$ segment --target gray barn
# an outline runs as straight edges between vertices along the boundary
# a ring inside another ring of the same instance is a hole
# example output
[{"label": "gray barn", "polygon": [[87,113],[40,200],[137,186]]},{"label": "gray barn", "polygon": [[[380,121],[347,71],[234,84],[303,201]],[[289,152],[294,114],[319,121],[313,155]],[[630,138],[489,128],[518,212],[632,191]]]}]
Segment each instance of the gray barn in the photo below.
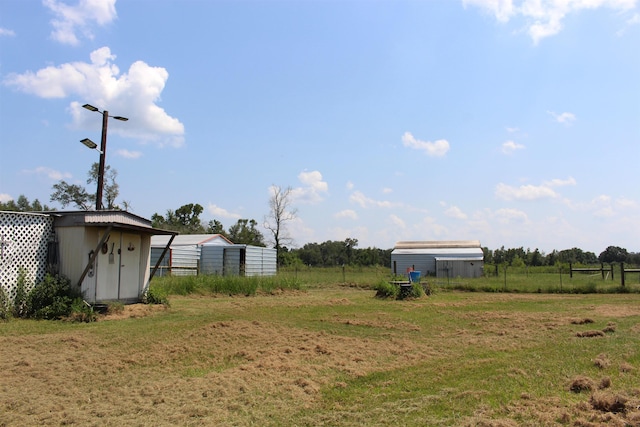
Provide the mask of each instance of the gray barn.
[{"label": "gray barn", "polygon": [[472,278],[482,276],[484,255],[479,241],[403,241],[396,244],[391,254],[391,266],[393,275],[403,275],[411,270],[420,271],[422,276],[435,276],[439,278],[452,278],[459,277]]}]

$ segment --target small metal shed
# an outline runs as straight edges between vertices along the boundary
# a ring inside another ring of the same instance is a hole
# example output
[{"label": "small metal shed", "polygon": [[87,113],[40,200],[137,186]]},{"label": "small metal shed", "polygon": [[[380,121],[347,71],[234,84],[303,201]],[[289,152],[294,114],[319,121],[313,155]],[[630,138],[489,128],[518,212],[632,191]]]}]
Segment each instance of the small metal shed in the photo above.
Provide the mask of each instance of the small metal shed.
[{"label": "small metal shed", "polygon": [[392,273],[396,275],[404,274],[411,269],[421,272],[423,276],[452,277],[481,277],[483,270],[483,261],[484,255],[479,241],[475,240],[468,241],[411,241],[397,242],[391,254]]},{"label": "small metal shed", "polygon": [[174,236],[178,233],[153,228],[150,221],[125,211],[78,211],[76,212],[53,212],[49,213],[54,219],[54,228],[59,249],[59,271],[80,287],[86,301],[93,304],[114,301],[130,303],[139,301],[146,290],[151,279],[150,262],[150,239],[154,235]]},{"label": "small metal shed", "polygon": [[[276,249],[242,244],[234,244],[225,237],[219,234],[196,234],[194,235],[181,235],[176,237],[170,246],[169,252],[160,262],[160,276],[169,272],[174,275],[189,275],[204,274],[254,276],[267,276],[276,274]],[[154,236],[151,243],[152,247],[151,254],[152,264],[160,259],[161,250],[168,240],[163,236]]]}]

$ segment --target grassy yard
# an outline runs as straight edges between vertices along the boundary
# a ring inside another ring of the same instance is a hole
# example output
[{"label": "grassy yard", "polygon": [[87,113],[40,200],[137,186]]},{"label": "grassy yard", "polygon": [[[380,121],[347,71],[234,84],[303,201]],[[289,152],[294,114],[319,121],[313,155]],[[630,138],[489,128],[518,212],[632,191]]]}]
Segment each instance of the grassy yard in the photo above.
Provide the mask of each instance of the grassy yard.
[{"label": "grassy yard", "polygon": [[393,425],[440,426],[640,425],[640,294],[582,294],[479,292],[461,292],[440,287],[430,297],[401,301],[376,299],[374,290],[356,280],[342,280],[342,269],[336,269],[335,276],[283,291],[275,289],[246,296],[200,293],[170,297],[170,307],[137,305],[89,324],[23,320],[0,323],[0,425],[193,426],[211,425],[332,426]]}]

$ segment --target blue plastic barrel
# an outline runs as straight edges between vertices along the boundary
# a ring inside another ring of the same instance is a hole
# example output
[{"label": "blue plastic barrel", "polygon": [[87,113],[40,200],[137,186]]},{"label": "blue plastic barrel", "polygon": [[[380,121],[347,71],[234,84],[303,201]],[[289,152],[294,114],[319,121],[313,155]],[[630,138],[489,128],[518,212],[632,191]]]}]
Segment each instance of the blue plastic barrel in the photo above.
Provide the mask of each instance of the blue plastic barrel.
[{"label": "blue plastic barrel", "polygon": [[413,283],[419,283],[420,281],[421,272],[419,271],[412,271],[410,272],[409,273],[410,277],[410,281]]}]

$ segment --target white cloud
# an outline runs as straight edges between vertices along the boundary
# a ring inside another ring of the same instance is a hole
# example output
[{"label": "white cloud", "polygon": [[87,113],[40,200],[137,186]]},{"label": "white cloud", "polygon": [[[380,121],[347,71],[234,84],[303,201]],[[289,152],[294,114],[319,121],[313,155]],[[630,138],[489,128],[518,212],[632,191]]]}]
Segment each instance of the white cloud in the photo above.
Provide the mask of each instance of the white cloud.
[{"label": "white cloud", "polygon": [[4,36],[13,37],[15,36],[15,32],[12,30],[0,27],[0,36]]},{"label": "white cloud", "polygon": [[441,157],[445,155],[449,150],[450,146],[448,141],[443,139],[433,142],[427,141],[423,141],[416,139],[410,132],[406,132],[402,137],[403,146],[415,149],[425,151],[426,154],[432,157]]},{"label": "white cloud", "polygon": [[207,211],[213,216],[217,218],[221,218],[240,219],[241,215],[235,213],[229,212],[229,211],[214,204],[210,203],[207,208]]},{"label": "white cloud", "polygon": [[353,203],[357,204],[364,208],[374,207],[389,208],[394,206],[395,204],[389,201],[381,201],[370,198],[366,196],[361,192],[355,190],[351,195],[349,200]]},{"label": "white cloud", "polygon": [[525,223],[529,222],[528,216],[525,212],[515,209],[507,208],[499,209],[494,212],[494,215],[500,223],[512,223],[514,222]]},{"label": "white cloud", "polygon": [[525,146],[521,144],[515,142],[511,140],[507,141],[502,144],[502,152],[505,154],[511,154],[517,150],[520,150],[525,148]]},{"label": "white cloud", "polygon": [[5,203],[10,201],[13,200],[13,197],[8,194],[4,193],[0,193],[0,201],[1,203]]},{"label": "white cloud", "polygon": [[350,209],[346,209],[336,213],[334,217],[339,219],[344,218],[348,219],[357,220],[358,219],[358,215],[355,211]]},{"label": "white cloud", "polygon": [[306,186],[294,188],[291,194],[293,199],[303,202],[310,203],[317,203],[323,200],[323,194],[328,193],[328,184],[323,179],[322,174],[318,171],[313,171],[309,172],[301,172],[298,176],[299,181]]},{"label": "white cloud", "polygon": [[495,196],[504,200],[532,200],[548,198],[556,198],[560,195],[552,188],[555,187],[571,185],[576,185],[576,181],[572,176],[564,180],[560,179],[555,179],[543,182],[543,184],[538,186],[534,185],[524,185],[517,187],[506,185],[508,184],[500,183],[496,186]]},{"label": "white cloud", "polygon": [[555,191],[548,186],[543,185],[539,186],[529,185],[523,185],[519,187],[515,187],[500,183],[496,187],[495,195],[499,198],[505,200],[533,200],[545,198],[555,198],[559,196]]},{"label": "white cloud", "polygon": [[30,174],[41,175],[46,177],[52,180],[58,181],[72,178],[72,175],[70,173],[62,172],[46,167],[38,167],[32,170],[24,170],[23,173]]},{"label": "white cloud", "polygon": [[587,9],[607,8],[623,12],[635,9],[636,0],[519,0],[463,0],[463,6],[471,5],[478,7],[494,15],[499,22],[505,23],[516,17],[523,17],[526,22],[526,30],[536,46],[543,39],[558,34],[563,28],[563,21],[568,15]]},{"label": "white cloud", "polygon": [[43,0],[43,5],[51,10],[55,16],[51,21],[53,29],[51,35],[53,39],[64,44],[77,45],[80,43],[78,33],[88,39],[93,39],[93,34],[91,30],[95,25],[104,26],[115,20],[117,16],[115,6],[116,0],[79,0],[76,5],[69,5],[60,1],[52,0]]},{"label": "white cloud", "polygon": [[577,184],[576,180],[572,177],[568,178],[564,180],[560,179],[553,179],[549,181],[545,181],[544,184],[545,185],[549,187],[554,187],[572,185],[572,186]]},{"label": "white cloud", "polygon": [[154,142],[160,145],[169,145],[178,147],[184,144],[184,126],[179,120],[168,115],[163,109],[156,105],[160,98],[169,74],[164,68],[151,66],[141,61],[137,61],[131,65],[127,73],[121,74],[114,62],[115,58],[108,47],[103,47],[92,52],[90,56],[91,63],[75,62],[43,68],[35,72],[29,71],[22,74],[10,74],[2,81],[6,85],[42,98],[67,98],[72,96],[80,98],[83,102],[71,101],[69,109],[76,128],[99,128],[102,120],[82,107],[85,102],[107,110],[112,114],[128,117],[129,121],[125,123],[114,121],[108,130],[123,136],[137,138],[144,142]]},{"label": "white cloud", "polygon": [[355,185],[354,186],[353,182],[349,181],[346,184],[346,188],[347,190],[351,190],[353,189]]},{"label": "white cloud", "polygon": [[548,111],[549,114],[553,117],[556,122],[563,124],[568,125],[575,121],[576,117],[573,113],[565,112],[558,114],[552,111]]},{"label": "white cloud", "polygon": [[136,159],[141,157],[142,156],[142,152],[138,151],[132,151],[125,149],[118,149],[117,151],[116,149],[116,154],[121,157],[129,159]]},{"label": "white cloud", "polygon": [[392,214],[388,216],[390,220],[393,225],[398,228],[404,229],[406,228],[406,224],[404,220],[401,219],[401,218],[394,214]]},{"label": "white cloud", "polygon": [[448,217],[458,219],[467,219],[467,215],[458,207],[456,206],[450,206],[449,208],[444,211],[445,215]]},{"label": "white cloud", "polygon": [[389,194],[393,192],[394,191],[390,188],[383,188],[382,191],[383,194]]}]

